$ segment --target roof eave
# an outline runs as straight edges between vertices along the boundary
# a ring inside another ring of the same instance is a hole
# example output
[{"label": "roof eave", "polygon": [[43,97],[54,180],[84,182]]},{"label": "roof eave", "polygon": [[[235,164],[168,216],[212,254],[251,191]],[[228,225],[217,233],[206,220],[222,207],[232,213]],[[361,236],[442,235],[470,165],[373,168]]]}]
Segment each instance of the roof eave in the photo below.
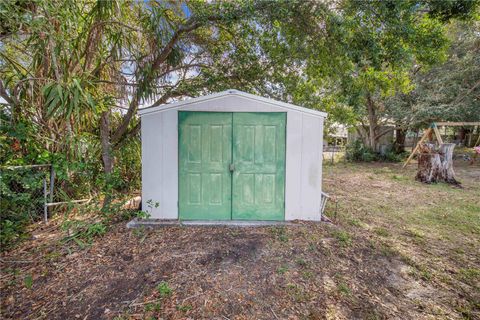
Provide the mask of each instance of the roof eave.
[{"label": "roof eave", "polygon": [[282,107],[318,116],[325,118],[327,117],[327,113],[320,111],[299,106],[255,95],[244,92],[234,89],[230,89],[221,92],[199,97],[186,100],[169,103],[158,106],[139,109],[137,113],[141,116],[152,113],[161,112],[180,107],[186,105],[223,97],[229,95],[236,95],[247,98]]}]

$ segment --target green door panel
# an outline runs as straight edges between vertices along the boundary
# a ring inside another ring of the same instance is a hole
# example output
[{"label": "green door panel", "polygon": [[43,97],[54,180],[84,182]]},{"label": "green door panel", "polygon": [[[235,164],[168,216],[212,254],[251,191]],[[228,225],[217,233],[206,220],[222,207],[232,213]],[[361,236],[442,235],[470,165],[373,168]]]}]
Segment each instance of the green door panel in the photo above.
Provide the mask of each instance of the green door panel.
[{"label": "green door panel", "polygon": [[232,219],[237,220],[284,220],[285,150],[285,137],[286,113],[233,113],[233,160],[234,166],[232,186]]},{"label": "green door panel", "polygon": [[217,112],[179,112],[179,218],[186,220],[231,220],[231,174],[228,167],[231,163],[232,129],[232,114]]}]

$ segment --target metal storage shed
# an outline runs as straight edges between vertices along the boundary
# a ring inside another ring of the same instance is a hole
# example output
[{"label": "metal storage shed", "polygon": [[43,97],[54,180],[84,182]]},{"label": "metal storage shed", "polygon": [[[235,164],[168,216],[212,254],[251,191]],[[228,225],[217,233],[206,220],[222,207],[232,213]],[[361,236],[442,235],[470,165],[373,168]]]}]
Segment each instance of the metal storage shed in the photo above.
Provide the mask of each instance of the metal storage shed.
[{"label": "metal storage shed", "polygon": [[[323,125],[326,113],[245,93],[237,90],[229,90],[218,93],[156,107],[140,109],[142,146],[142,206],[155,219],[207,220],[321,220],[320,212],[322,185],[322,163]],[[158,207],[148,205],[152,203],[159,203]]]}]

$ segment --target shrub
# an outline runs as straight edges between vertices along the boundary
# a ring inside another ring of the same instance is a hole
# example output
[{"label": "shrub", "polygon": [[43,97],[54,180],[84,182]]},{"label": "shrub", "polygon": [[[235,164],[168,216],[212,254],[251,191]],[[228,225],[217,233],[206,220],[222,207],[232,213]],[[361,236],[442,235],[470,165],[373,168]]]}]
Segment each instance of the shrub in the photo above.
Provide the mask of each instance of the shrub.
[{"label": "shrub", "polygon": [[381,160],[383,160],[389,162],[400,162],[404,161],[408,154],[407,152],[403,152],[399,153],[396,152],[394,147],[392,146],[393,147],[389,147],[384,154],[380,156]]},{"label": "shrub", "polygon": [[355,140],[347,145],[346,150],[346,156],[347,160],[355,162],[368,162],[377,161],[400,162],[404,161],[407,155],[407,152],[399,153],[395,152],[394,147],[388,147],[384,154],[380,154],[369,147],[364,145],[361,140]]},{"label": "shrub", "polygon": [[[105,225],[118,218],[125,219],[135,213],[120,209],[120,202],[131,193],[140,189],[141,147],[139,135],[132,136],[122,142],[123,146],[114,150],[115,167],[111,174],[105,175],[100,157],[100,142],[96,131],[77,132],[61,141],[49,142],[51,137],[44,137],[36,125],[20,117],[13,121],[11,113],[0,108],[0,162],[2,166],[0,170],[0,251],[9,250],[21,240],[28,238],[27,226],[43,218],[44,212],[44,200],[43,179],[50,180],[48,168],[38,168],[24,167],[33,164],[52,164],[55,172],[53,202],[66,202],[73,200],[92,198],[96,204],[107,198],[108,209],[102,208],[101,214],[110,221],[102,221]],[[65,206],[49,206],[49,215],[65,211]],[[96,207],[87,207],[93,213],[98,211]],[[95,226],[89,231],[95,233]],[[73,207],[69,204],[67,210]],[[47,201],[51,201],[49,195]]]},{"label": "shrub", "polygon": [[24,236],[25,228],[27,224],[37,219],[43,215],[43,180],[45,173],[41,171],[28,169],[17,169],[13,170],[9,169],[2,169],[0,173],[0,188],[1,192],[0,211],[0,244],[3,251],[9,248]]},{"label": "shrub", "polygon": [[378,160],[378,154],[370,148],[366,146],[359,140],[356,140],[346,145],[346,156],[347,160],[357,162],[369,162]]}]

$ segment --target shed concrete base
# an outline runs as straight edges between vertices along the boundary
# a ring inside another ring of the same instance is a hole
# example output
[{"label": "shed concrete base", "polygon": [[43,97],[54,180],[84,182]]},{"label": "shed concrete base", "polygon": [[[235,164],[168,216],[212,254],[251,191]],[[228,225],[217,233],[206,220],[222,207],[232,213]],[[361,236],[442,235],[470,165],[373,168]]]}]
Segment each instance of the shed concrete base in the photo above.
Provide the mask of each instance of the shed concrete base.
[{"label": "shed concrete base", "polygon": [[189,221],[171,220],[149,219],[134,219],[127,223],[127,228],[149,227],[154,228],[158,227],[175,226],[216,226],[239,227],[261,227],[266,226],[289,225],[299,225],[301,224],[290,221],[255,221],[233,220],[228,220],[224,221],[220,220],[201,220]]}]

